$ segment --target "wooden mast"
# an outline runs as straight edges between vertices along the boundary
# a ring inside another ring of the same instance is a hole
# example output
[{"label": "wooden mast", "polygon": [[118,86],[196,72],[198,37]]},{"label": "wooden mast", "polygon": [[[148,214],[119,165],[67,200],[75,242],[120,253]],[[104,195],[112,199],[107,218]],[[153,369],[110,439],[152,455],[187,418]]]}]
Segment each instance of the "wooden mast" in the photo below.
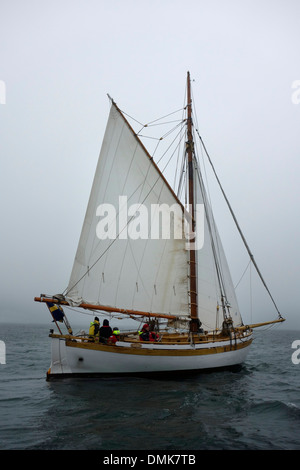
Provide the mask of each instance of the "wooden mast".
[{"label": "wooden mast", "polygon": [[197,308],[197,283],[196,260],[196,256],[194,247],[195,243],[195,218],[194,183],[193,158],[194,147],[192,131],[192,102],[191,97],[190,74],[188,71],[187,76],[187,137],[186,148],[188,159],[188,181],[189,203],[189,207],[192,220],[192,227],[193,237],[190,241],[190,257],[189,261],[190,265],[190,307],[191,319],[190,328],[191,332],[197,332],[199,328],[199,324]]}]

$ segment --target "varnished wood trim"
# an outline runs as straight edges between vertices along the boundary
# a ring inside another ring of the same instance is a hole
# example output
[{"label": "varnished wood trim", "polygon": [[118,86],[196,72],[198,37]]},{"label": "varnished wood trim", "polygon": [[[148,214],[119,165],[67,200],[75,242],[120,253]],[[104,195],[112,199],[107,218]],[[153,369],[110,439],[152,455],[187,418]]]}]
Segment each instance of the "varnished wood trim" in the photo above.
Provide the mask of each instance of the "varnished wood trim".
[{"label": "varnished wood trim", "polygon": [[232,341],[232,344],[221,346],[214,346],[206,348],[198,349],[158,349],[142,348],[107,345],[103,345],[98,343],[86,343],[66,340],[66,346],[82,349],[106,352],[120,354],[140,355],[149,356],[196,356],[214,354],[218,354],[238,350],[250,346],[252,339],[250,339],[242,343],[235,344],[235,341]]},{"label": "varnished wood trim", "polygon": [[[189,345],[190,343],[188,334],[169,333],[167,334],[162,334],[162,340],[158,343],[161,345],[171,346],[172,345],[180,346]],[[224,336],[220,334],[216,335],[210,334],[202,336],[199,336],[195,334],[193,339],[195,344],[198,345],[217,343],[231,341],[228,335]],[[81,341],[90,345],[93,344],[99,345],[98,341],[95,343],[90,341],[87,336],[76,336],[68,334],[64,335],[53,333],[48,335],[53,338],[64,339],[71,341],[73,340],[77,341]],[[136,333],[132,338],[129,333],[125,333],[121,335],[121,341],[130,344],[130,347],[141,347],[142,344],[150,344],[149,341],[142,341],[138,338]],[[233,343],[237,340],[244,340],[244,341],[252,335],[252,331],[250,329],[247,334],[238,332],[236,335],[236,338],[232,337],[231,340]],[[101,342],[100,346],[105,346]]]}]

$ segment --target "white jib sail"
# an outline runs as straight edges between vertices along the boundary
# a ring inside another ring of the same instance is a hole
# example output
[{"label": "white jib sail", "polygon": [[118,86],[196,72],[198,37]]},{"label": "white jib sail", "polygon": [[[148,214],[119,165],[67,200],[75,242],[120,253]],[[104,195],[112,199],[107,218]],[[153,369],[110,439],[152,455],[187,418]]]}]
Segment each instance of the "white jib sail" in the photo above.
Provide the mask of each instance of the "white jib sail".
[{"label": "white jib sail", "polygon": [[229,311],[233,321],[234,326],[242,325],[242,321],[229,268],[225,254],[207,197],[207,196],[200,173],[195,172],[195,199],[198,204],[203,204],[205,199],[205,209],[206,213],[204,221],[204,243],[202,248],[196,252],[197,268],[197,289],[198,315],[201,321],[204,330],[211,330],[220,329],[224,319],[222,309],[220,281],[218,278],[216,262],[217,263],[222,284],[222,292],[225,296],[230,307]]},{"label": "white jib sail", "polygon": [[167,221],[159,228],[156,223],[151,224],[151,219],[159,209],[158,205],[165,204],[168,208],[180,207],[175,196],[117,108],[112,104],[84,222],[66,296],[72,305],[83,302],[120,308],[184,316],[189,315],[188,294],[188,254],[183,233],[183,210],[171,212],[171,221],[169,225],[182,234],[176,239],[171,232],[168,238]]}]

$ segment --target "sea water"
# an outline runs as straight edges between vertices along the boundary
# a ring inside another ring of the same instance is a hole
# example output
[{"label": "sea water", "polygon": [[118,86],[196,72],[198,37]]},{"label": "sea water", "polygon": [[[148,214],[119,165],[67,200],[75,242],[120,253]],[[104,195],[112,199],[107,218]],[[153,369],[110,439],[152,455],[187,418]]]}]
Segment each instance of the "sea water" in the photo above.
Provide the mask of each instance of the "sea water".
[{"label": "sea water", "polygon": [[50,364],[50,350],[49,325],[24,325],[0,324],[0,340],[5,343],[6,364],[0,364],[0,449],[39,450],[152,450],[184,453],[189,450],[300,450],[300,365],[293,358],[300,357],[292,346],[295,341],[300,340],[300,331],[288,331],[277,327],[263,331],[255,330],[255,338],[244,366],[239,372],[222,371],[169,379],[137,378],[69,379],[46,382],[46,372]]}]

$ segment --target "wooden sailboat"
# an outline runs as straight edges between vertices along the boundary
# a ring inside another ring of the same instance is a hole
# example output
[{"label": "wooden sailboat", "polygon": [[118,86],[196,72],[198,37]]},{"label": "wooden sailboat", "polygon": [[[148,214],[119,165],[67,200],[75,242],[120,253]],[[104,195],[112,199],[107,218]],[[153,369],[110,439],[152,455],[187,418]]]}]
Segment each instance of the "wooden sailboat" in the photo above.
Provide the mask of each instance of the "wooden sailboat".
[{"label": "wooden sailboat", "polygon": [[[58,333],[50,333],[52,344],[52,358],[47,378],[74,376],[92,377],[107,374],[138,374],[194,371],[238,366],[244,362],[252,341],[253,327],[262,325],[244,325],[239,309],[226,259],[207,198],[195,151],[190,76],[188,72],[186,116],[183,122],[186,132],[183,166],[187,175],[188,210],[175,193],[120,109],[112,99],[110,112],[79,243],[68,287],[63,294],[54,296],[42,295],[34,300],[46,303],[58,328]],[[158,335],[156,341],[143,341],[138,331],[121,332],[116,343],[102,342],[84,333],[74,335],[63,309],[64,306],[80,308],[102,314],[119,314],[147,322]],[[164,225],[152,231],[156,214],[165,216]],[[279,318],[265,324],[284,321],[274,302]],[[257,266],[242,233],[244,243],[257,270]],[[63,333],[58,325],[62,319],[68,331]],[[151,214],[150,227],[146,224],[145,214]],[[142,221],[147,227],[141,230]],[[171,224],[174,230],[166,230]],[[187,236],[186,230],[187,224],[190,229]]]}]

